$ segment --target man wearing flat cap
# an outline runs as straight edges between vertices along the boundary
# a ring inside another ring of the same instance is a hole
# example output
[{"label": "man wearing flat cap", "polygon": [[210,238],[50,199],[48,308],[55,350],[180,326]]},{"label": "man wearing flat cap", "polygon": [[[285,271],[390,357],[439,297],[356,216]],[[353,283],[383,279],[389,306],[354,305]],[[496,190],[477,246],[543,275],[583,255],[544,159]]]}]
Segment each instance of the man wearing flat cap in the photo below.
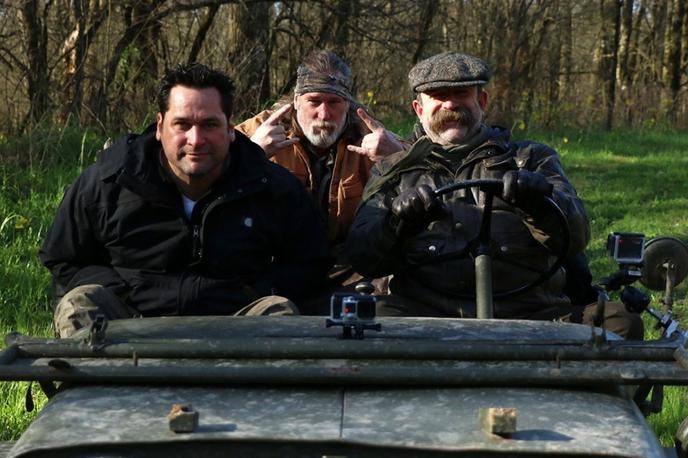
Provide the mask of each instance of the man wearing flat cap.
[{"label": "man wearing flat cap", "polygon": [[[497,318],[554,319],[592,323],[596,306],[574,306],[565,292],[566,271],[552,267],[558,255],[571,256],[582,253],[589,239],[590,229],[584,207],[564,173],[558,154],[548,146],[528,141],[513,141],[507,129],[485,125],[484,116],[488,103],[488,94],[482,87],[490,81],[491,71],[487,63],[470,55],[448,52],[420,61],[409,73],[409,83],[415,95],[412,106],[419,120],[418,139],[410,149],[389,156],[374,167],[346,245],[352,265],[365,276],[394,275],[390,285],[391,295],[379,299],[378,315],[456,317],[476,317],[474,244],[479,233],[486,202],[484,193],[475,188],[462,189],[438,196],[433,191],[456,181],[479,179],[502,180],[502,190],[494,197],[491,227],[492,274],[495,295],[494,314]],[[608,305],[605,312],[605,327],[629,338],[642,338],[642,322],[637,315],[628,313],[621,304]],[[561,208],[570,229],[570,241],[567,253],[562,253],[565,236],[544,196],[550,197]],[[554,273],[546,281],[522,292],[502,298],[500,294],[536,282],[542,273]]]},{"label": "man wearing flat cap", "polygon": [[[405,145],[379,121],[371,117],[354,99],[352,92],[353,77],[349,66],[334,52],[322,50],[312,52],[298,68],[293,96],[276,104],[273,110],[266,110],[240,124],[236,128],[262,147],[271,160],[290,170],[309,190],[327,223],[328,237],[338,266],[330,273],[333,283],[351,283],[362,278],[351,270],[342,252],[343,241],[353,220],[373,164],[385,156],[403,149]],[[329,308],[329,303],[325,300],[322,307]],[[311,310],[318,313],[325,310]]]}]

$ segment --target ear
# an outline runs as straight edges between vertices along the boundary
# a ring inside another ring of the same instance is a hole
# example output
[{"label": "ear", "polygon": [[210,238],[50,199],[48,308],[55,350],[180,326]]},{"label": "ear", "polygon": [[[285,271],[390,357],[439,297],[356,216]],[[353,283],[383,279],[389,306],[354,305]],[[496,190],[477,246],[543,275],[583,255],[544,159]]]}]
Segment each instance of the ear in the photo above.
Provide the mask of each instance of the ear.
[{"label": "ear", "polygon": [[412,107],[418,118],[421,118],[423,113],[423,107],[421,102],[416,99],[415,98],[412,102]]},{"label": "ear", "polygon": [[156,116],[156,139],[161,142],[161,138],[163,127],[163,118],[164,120],[162,113],[158,112]]},{"label": "ear", "polygon": [[484,90],[482,90],[479,95],[478,98],[478,102],[480,107],[483,112],[486,111],[488,104],[489,97],[488,93]]},{"label": "ear", "polygon": [[234,142],[234,141],[236,137],[236,133],[234,125],[230,122],[229,124],[228,122],[228,132],[230,140],[230,143]]},{"label": "ear", "polygon": [[293,109],[296,110],[298,109],[298,100],[299,96],[295,94],[293,100]]}]

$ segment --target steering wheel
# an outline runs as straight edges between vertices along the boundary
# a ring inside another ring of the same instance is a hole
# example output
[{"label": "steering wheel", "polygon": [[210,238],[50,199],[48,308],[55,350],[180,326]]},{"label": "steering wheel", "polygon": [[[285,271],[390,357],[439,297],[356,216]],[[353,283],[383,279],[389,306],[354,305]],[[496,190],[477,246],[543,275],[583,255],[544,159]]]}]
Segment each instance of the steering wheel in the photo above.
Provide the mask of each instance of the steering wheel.
[{"label": "steering wheel", "polygon": [[[475,256],[479,254],[485,254],[490,255],[492,204],[494,195],[501,195],[503,184],[502,180],[496,179],[477,179],[456,182],[439,188],[434,191],[434,195],[438,197],[460,189],[477,188],[486,194],[484,210],[479,233],[476,237],[468,242],[465,249],[454,252],[442,254],[422,262],[412,264],[412,266],[429,265],[467,256],[471,254]],[[570,244],[570,229],[564,212],[551,197],[543,196],[544,201],[555,217],[562,234],[562,245],[559,253],[554,253],[556,259],[549,269],[542,271],[535,269],[528,269],[538,274],[534,280],[512,289],[491,294],[493,298],[500,299],[523,293],[543,283],[553,276],[562,266],[566,258]],[[470,300],[476,298],[476,293],[468,294],[451,294],[457,298]],[[524,265],[504,259],[499,259],[503,262],[514,265],[524,269]],[[479,279],[475,278],[477,284]]]}]

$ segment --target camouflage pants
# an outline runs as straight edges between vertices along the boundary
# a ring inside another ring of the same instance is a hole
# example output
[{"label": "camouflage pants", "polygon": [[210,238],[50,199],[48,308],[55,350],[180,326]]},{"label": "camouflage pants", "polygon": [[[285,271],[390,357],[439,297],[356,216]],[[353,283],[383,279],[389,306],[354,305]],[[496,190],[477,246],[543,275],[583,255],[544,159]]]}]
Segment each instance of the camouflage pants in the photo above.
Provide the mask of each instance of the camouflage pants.
[{"label": "camouflage pants", "polygon": [[[54,325],[57,335],[62,338],[68,337],[81,328],[90,326],[97,314],[103,315],[109,320],[123,319],[136,317],[142,315],[137,310],[129,306],[120,298],[108,289],[96,284],[89,284],[76,287],[63,296],[56,306],[54,314]],[[278,296],[266,296],[251,303],[234,313],[235,316],[293,315],[299,315],[297,307],[289,299]]]},{"label": "camouflage pants", "polygon": [[[627,311],[623,303],[613,301],[606,303],[603,324],[604,328],[628,340],[642,340],[644,336],[644,325],[639,314]],[[377,310],[377,316],[413,316],[436,317],[447,316],[435,308],[415,302],[403,297],[395,295],[387,295],[378,297]],[[577,306],[573,305],[548,308],[523,316],[511,317],[515,319],[558,321],[592,325],[596,309],[596,303],[585,306]]]}]

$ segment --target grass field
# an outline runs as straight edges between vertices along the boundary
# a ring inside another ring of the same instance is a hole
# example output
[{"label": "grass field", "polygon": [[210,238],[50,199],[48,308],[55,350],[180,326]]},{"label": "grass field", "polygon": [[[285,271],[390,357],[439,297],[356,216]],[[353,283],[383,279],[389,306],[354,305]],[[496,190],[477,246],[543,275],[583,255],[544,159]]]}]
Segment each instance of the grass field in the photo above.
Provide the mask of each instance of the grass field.
[{"label": "grass field", "polygon": [[[613,231],[644,232],[648,237],[675,236],[688,243],[688,132],[570,132],[555,133],[528,133],[529,137],[548,143],[559,151],[568,174],[585,202],[592,226],[592,239],[587,252],[595,278],[611,273],[616,266],[606,257],[604,250],[607,234]],[[11,331],[46,336],[51,335],[50,278],[47,271],[40,266],[36,254],[65,188],[86,164],[91,162],[103,139],[87,132],[48,130],[34,133],[30,138],[12,142],[0,140],[0,334],[4,335]],[[0,383],[0,440],[16,439],[36,414],[24,411],[27,384]],[[664,444],[670,444],[677,424],[688,414],[688,392],[684,389],[668,389],[663,413],[649,418]],[[680,318],[688,313],[685,284],[678,288],[675,309]],[[34,384],[34,396],[39,406],[46,402]],[[657,302],[662,296],[654,292],[653,299]],[[526,137],[526,132],[517,132],[517,137]],[[656,332],[648,329],[648,338]]]}]

